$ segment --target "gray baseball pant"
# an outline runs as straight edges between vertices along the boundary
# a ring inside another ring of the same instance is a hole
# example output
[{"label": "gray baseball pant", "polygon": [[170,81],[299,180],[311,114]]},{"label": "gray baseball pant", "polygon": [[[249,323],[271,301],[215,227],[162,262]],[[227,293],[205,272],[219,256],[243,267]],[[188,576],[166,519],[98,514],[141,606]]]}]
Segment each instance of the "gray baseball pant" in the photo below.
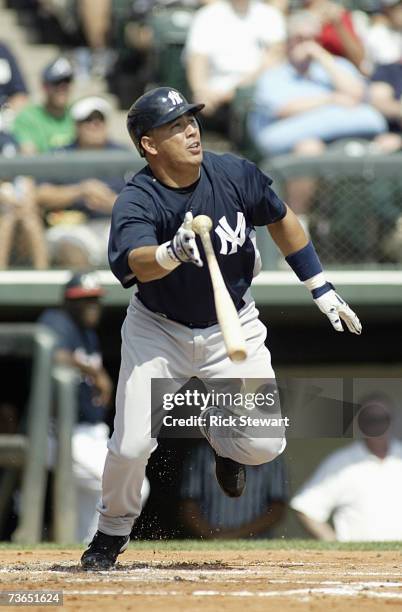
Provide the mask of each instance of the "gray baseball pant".
[{"label": "gray baseball pant", "polygon": [[[192,329],[150,311],[133,294],[122,329],[122,345],[121,364],[116,396],[116,412],[113,435],[109,441],[102,486],[102,498],[98,508],[100,515],[98,529],[104,533],[111,535],[126,535],[131,532],[134,522],[141,512],[141,488],[148,459],[157,446],[157,440],[151,436],[151,378],[168,379],[169,392],[176,392],[181,386],[175,379],[197,377],[204,380],[216,378],[223,379],[273,379],[275,375],[272,368],[270,354],[265,344],[267,330],[258,317],[258,311],[249,293],[245,297],[246,304],[239,313],[247,344],[248,356],[244,362],[234,364],[227,356],[219,326],[215,325],[205,329]],[[268,462],[280,455],[286,446],[284,430],[276,437],[257,437],[245,429],[240,436],[228,437],[214,436],[211,428],[207,438],[218,454],[248,465],[256,465]]]}]

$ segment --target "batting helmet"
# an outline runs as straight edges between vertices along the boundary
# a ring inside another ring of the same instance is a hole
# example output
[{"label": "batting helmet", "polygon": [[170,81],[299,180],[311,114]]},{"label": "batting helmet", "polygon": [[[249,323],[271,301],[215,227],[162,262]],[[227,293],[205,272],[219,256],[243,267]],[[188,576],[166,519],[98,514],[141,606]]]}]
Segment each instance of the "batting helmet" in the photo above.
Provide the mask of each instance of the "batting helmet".
[{"label": "batting helmet", "polygon": [[141,138],[150,130],[168,123],[186,113],[190,112],[196,114],[206,105],[202,104],[189,104],[183,95],[176,89],[167,87],[160,87],[149,91],[136,100],[129,110],[127,118],[127,126],[129,134],[141,156],[144,156],[144,152],[141,146]]}]

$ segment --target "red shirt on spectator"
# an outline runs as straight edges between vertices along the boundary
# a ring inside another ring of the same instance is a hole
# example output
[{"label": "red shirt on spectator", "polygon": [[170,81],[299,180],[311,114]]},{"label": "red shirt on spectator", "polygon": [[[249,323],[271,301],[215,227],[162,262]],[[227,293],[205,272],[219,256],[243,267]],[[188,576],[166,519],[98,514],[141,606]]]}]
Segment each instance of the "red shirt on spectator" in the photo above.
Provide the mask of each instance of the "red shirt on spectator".
[{"label": "red shirt on spectator", "polygon": [[[345,56],[345,52],[343,44],[336,27],[333,23],[329,22],[322,25],[321,32],[318,37],[317,40],[326,50],[333,54],[340,56]],[[341,21],[346,29],[358,40],[358,37],[355,31],[350,12],[344,11],[341,17]]]}]

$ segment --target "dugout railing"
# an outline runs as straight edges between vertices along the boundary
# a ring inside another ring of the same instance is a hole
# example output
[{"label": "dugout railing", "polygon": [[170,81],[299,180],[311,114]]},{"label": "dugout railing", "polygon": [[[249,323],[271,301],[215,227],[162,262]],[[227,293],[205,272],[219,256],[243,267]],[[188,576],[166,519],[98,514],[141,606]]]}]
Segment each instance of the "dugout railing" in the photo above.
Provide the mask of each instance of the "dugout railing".
[{"label": "dugout railing", "polygon": [[57,437],[57,446],[54,470],[52,518],[53,516],[53,540],[60,542],[71,542],[75,540],[76,508],[71,445],[74,424],[76,420],[76,396],[77,374],[69,367],[53,366],[53,356],[56,340],[52,331],[40,324],[2,323],[0,327],[0,359],[21,358],[30,370],[30,376],[28,397],[15,433],[0,433],[0,524],[4,525],[10,506],[11,498],[19,482],[18,525],[12,536],[13,540],[20,543],[35,543],[42,540],[44,512],[48,469],[48,439],[50,418],[54,409]]},{"label": "dugout railing", "polygon": [[21,481],[18,526],[13,536],[14,541],[23,543],[40,541],[42,537],[42,527],[47,475],[46,471],[48,426],[51,406],[52,384],[52,365],[55,337],[47,328],[34,324],[5,323],[0,325],[0,354],[2,358],[13,357],[32,359],[28,401],[15,434],[0,434],[0,465],[2,469],[0,515],[4,516],[10,497],[15,485],[17,473],[22,472]]},{"label": "dugout railing", "polygon": [[76,541],[78,515],[77,498],[73,466],[72,441],[75,425],[77,421],[77,387],[79,380],[76,370],[70,367],[62,366],[54,366],[52,372],[52,378],[54,390],[55,417],[57,436],[56,458],[54,468],[54,475],[52,505],[52,539],[59,543],[71,543]]}]

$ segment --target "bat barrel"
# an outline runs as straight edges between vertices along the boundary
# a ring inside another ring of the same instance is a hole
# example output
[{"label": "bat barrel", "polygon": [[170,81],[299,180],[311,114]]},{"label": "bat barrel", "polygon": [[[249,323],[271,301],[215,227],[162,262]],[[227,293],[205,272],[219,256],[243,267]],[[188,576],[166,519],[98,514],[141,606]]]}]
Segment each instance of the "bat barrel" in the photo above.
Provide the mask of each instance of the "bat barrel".
[{"label": "bat barrel", "polygon": [[214,299],[217,317],[221,330],[228,356],[234,362],[241,362],[247,358],[247,354],[246,345],[238,314],[225,283],[215,255],[210,235],[209,234],[212,228],[212,221],[207,215],[198,215],[193,220],[192,227],[194,232],[200,235],[208,265],[214,294]]},{"label": "bat barrel", "polygon": [[212,221],[210,217],[206,215],[197,215],[193,220],[192,224],[192,228],[195,233],[200,235],[205,233],[205,232],[209,233],[212,228]]}]

